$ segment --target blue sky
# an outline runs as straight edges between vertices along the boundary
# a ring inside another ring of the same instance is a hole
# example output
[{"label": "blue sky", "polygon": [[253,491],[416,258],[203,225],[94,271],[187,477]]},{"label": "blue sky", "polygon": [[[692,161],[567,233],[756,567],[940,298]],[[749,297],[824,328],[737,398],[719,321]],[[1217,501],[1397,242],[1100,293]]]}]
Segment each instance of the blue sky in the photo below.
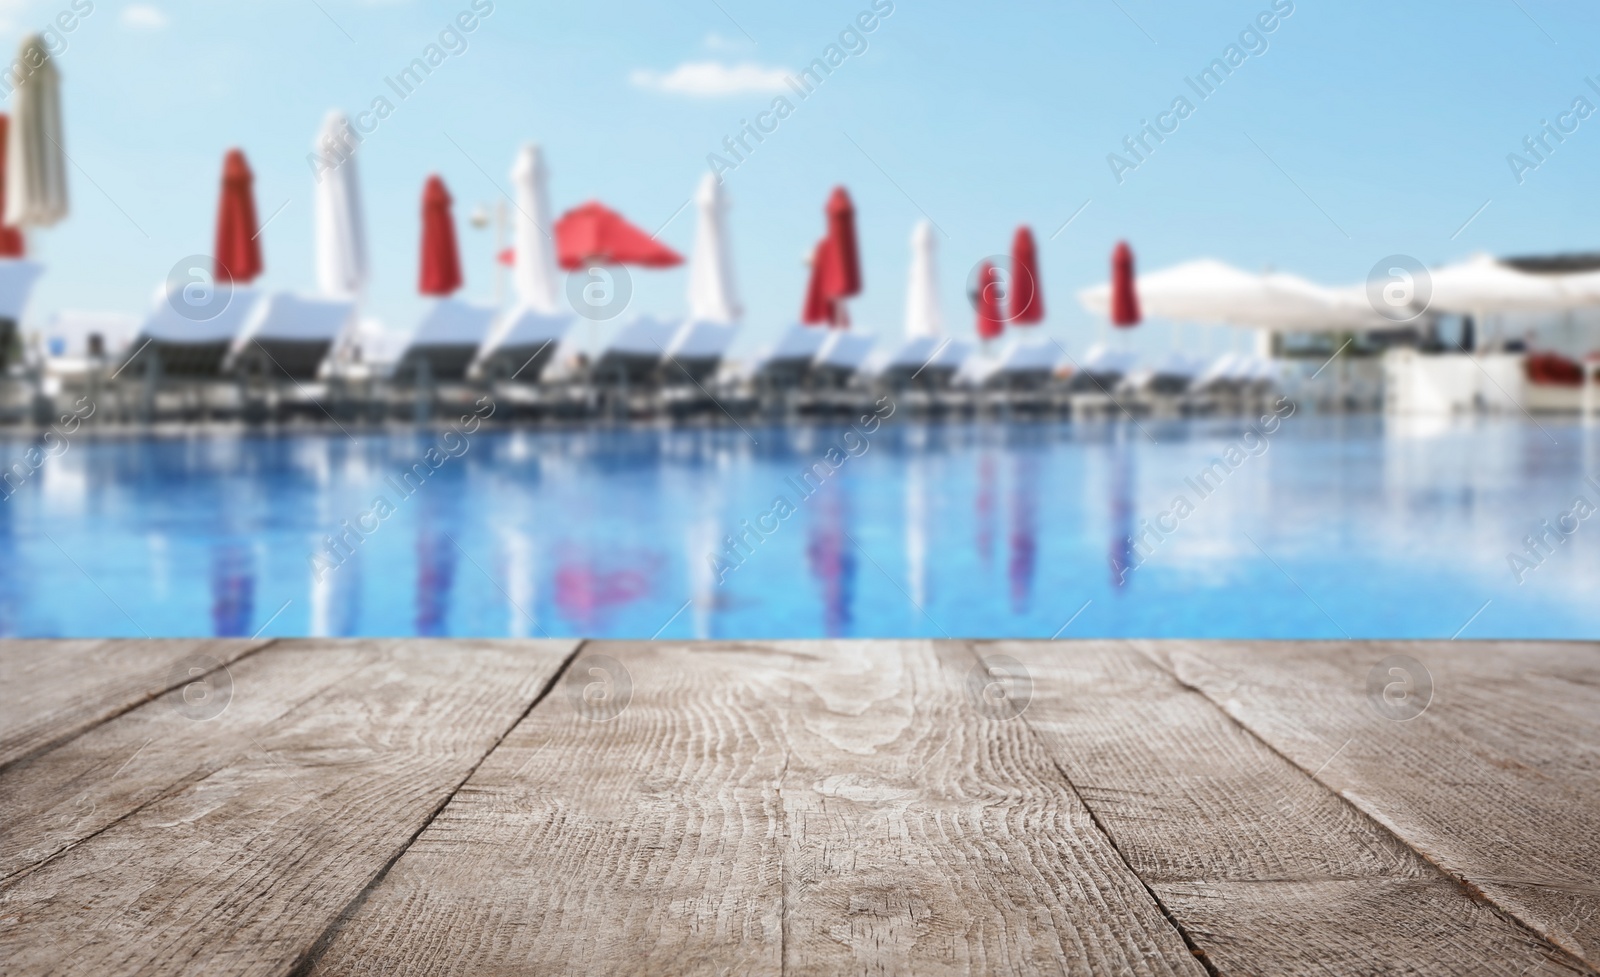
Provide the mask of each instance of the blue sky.
[{"label": "blue sky", "polygon": [[[1225,49],[1272,1],[1087,0],[1002,6],[897,0],[866,43],[792,113],[727,179],[737,273],[753,342],[795,316],[805,279],[801,258],[823,230],[822,204],[834,183],[848,185],[857,204],[866,286],[854,319],[869,331],[899,333],[911,225],[924,214],[938,225],[946,321],[961,335],[972,334],[963,281],[977,260],[1006,250],[1018,222],[1032,223],[1040,242],[1049,331],[1080,352],[1100,328],[1072,299],[1075,289],[1103,279],[1111,246],[1126,237],[1146,270],[1205,255],[1253,268],[1269,265],[1335,284],[1359,281],[1381,256],[1405,252],[1431,264],[1472,253],[1600,249],[1600,198],[1594,193],[1600,114],[1586,121],[1518,185],[1505,158],[1582,94],[1600,107],[1584,76],[1600,77],[1600,10],[1544,0],[1391,3],[1302,0],[1218,91],[1202,102],[1184,82]],[[357,113],[385,94],[397,106],[361,150],[375,266],[369,308],[392,329],[407,329],[421,312],[415,289],[419,196],[427,174],[440,172],[455,195],[470,297],[487,298],[491,287],[489,236],[465,224],[472,205],[496,198],[520,142],[545,145],[556,211],[599,197],[651,230],[686,253],[693,238],[693,208],[678,211],[723,139],[772,103],[771,78],[818,58],[871,0],[775,5],[742,0],[583,4],[497,2],[467,43],[404,102],[384,85],[471,0],[160,0],[133,4],[96,0],[61,54],[73,216],[30,241],[48,268],[29,313],[34,322],[61,308],[139,311],[178,258],[209,250],[222,154],[234,144],[248,152],[257,180],[269,288],[312,288],[309,141],[330,106]],[[1196,110],[1119,186],[1106,157],[1182,94]],[[7,50],[69,5],[68,0],[0,0],[0,42]],[[636,274],[634,309],[669,315],[684,310],[683,269]],[[1145,344],[1169,340],[1160,328],[1142,331]]]}]

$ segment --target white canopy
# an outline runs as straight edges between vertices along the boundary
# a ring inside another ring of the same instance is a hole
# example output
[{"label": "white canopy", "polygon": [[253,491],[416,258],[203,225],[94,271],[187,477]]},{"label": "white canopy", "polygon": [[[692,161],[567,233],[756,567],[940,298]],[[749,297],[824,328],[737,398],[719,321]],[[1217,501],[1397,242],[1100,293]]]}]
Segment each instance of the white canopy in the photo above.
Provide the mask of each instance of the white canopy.
[{"label": "white canopy", "polygon": [[314,223],[316,274],[319,288],[324,295],[336,298],[351,298],[360,295],[368,279],[368,260],[363,208],[355,152],[357,142],[347,116],[338,110],[330,110],[313,146],[333,166],[320,172],[314,188]]},{"label": "white canopy", "polygon": [[[1136,288],[1142,311],[1149,317],[1186,321],[1212,322],[1278,331],[1357,330],[1393,328],[1396,323],[1377,314],[1362,298],[1315,284],[1298,276],[1282,273],[1249,273],[1213,259],[1198,259],[1137,277]],[[1083,307],[1099,315],[1108,315],[1111,289],[1107,283],[1080,290],[1078,296]]]},{"label": "white canopy", "polygon": [[1000,353],[997,362],[997,371],[1007,373],[1032,373],[1053,371],[1063,357],[1062,349],[1047,338],[1035,336],[1017,336]]},{"label": "white canopy", "polygon": [[16,227],[46,227],[55,224],[69,213],[59,76],[41,36],[36,33],[25,37],[11,74],[18,79],[13,99],[6,155],[6,195],[3,223]]},{"label": "white canopy", "polygon": [[452,298],[441,298],[430,308],[409,339],[408,347],[438,346],[481,345],[488,333],[496,313],[495,308],[472,304]]},{"label": "white canopy", "polygon": [[717,175],[708,172],[703,176],[695,197],[698,213],[696,236],[690,259],[688,300],[690,319],[708,323],[732,324],[743,316],[734,281],[726,218],[727,202]]},{"label": "white canopy", "polygon": [[932,222],[924,218],[914,226],[911,237],[912,254],[907,291],[905,318],[905,331],[908,339],[938,337],[943,331],[942,314],[939,301],[936,259],[936,242]]},{"label": "white canopy", "polygon": [[805,326],[796,324],[786,329],[760,359],[763,362],[779,362],[799,360],[812,361],[821,348],[829,330],[818,326]]},{"label": "white canopy", "polygon": [[309,298],[281,292],[269,295],[259,302],[236,342],[240,346],[253,340],[281,340],[307,342],[338,340],[351,325],[355,309],[353,301],[346,299]]},{"label": "white canopy", "polygon": [[0,318],[19,320],[30,296],[32,289],[43,269],[42,265],[25,259],[0,259]]},{"label": "white canopy", "polygon": [[259,291],[248,287],[237,287],[233,289],[228,303],[221,312],[209,319],[197,320],[179,314],[169,296],[167,284],[162,284],[157,290],[152,311],[140,329],[140,338],[135,340],[135,348],[146,338],[166,343],[183,344],[204,344],[235,340],[251,316],[260,298]]},{"label": "white canopy", "polygon": [[1553,311],[1591,303],[1600,297],[1600,289],[1585,288],[1589,275],[1530,274],[1503,264],[1487,254],[1478,253],[1463,261],[1430,270],[1431,296],[1429,308],[1434,310],[1470,314]]},{"label": "white canopy", "polygon": [[501,318],[484,346],[483,355],[487,356],[501,348],[535,347],[552,342],[559,344],[571,329],[574,319],[572,315],[554,314],[538,311],[526,305],[519,305]]},{"label": "white canopy", "polygon": [[619,329],[599,352],[599,356],[610,354],[660,358],[672,340],[679,327],[678,323],[665,321],[648,316],[638,316]]},{"label": "white canopy", "polygon": [[1136,362],[1136,355],[1130,350],[1114,349],[1102,342],[1093,346],[1077,361],[1076,366],[1090,374],[1113,374],[1124,375],[1132,370]]},{"label": "white canopy", "polygon": [[510,174],[514,187],[517,211],[514,221],[514,284],[521,304],[533,312],[551,314],[559,312],[553,217],[548,194],[548,175],[540,148],[530,142],[520,150]]}]

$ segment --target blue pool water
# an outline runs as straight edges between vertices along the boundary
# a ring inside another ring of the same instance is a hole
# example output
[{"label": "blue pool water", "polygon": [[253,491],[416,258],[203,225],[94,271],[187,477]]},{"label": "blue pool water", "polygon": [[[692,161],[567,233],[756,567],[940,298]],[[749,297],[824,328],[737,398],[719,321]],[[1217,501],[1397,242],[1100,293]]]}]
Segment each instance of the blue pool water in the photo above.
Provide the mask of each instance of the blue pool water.
[{"label": "blue pool water", "polygon": [[[1411,423],[1303,415],[1288,418],[1264,441],[1236,421],[922,425],[896,416],[865,436],[840,423],[787,428],[490,432],[444,438],[435,433],[93,438],[80,434],[26,463],[30,441],[0,441],[0,463],[19,463],[0,505],[0,633],[8,636],[393,635],[750,637],[893,636],[1600,637],[1600,518],[1568,517],[1573,530],[1540,565],[1511,566],[1529,533],[1559,522],[1579,497],[1600,506],[1600,430],[1523,420]],[[723,543],[746,522],[770,527],[745,557],[729,557]],[[833,448],[838,467],[807,498],[795,483]],[[329,549],[342,520],[371,530]],[[1131,547],[1127,539],[1156,523],[1173,531]],[[420,462],[429,477],[396,487],[400,475]],[[1238,446],[1203,486],[1194,479]]]}]

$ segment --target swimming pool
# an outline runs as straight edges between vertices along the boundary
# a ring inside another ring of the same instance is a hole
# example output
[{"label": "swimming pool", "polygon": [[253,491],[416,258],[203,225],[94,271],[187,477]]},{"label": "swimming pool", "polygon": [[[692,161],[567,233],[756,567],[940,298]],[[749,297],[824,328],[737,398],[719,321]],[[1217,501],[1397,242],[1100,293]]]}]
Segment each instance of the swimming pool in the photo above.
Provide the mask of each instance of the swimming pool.
[{"label": "swimming pool", "polygon": [[[1301,414],[1251,428],[1238,421],[922,425],[900,415],[851,429],[845,422],[794,427],[441,432],[91,438],[83,432],[27,456],[31,441],[0,441],[0,463],[19,463],[0,493],[0,633],[9,636],[420,635],[756,638],[845,636],[1534,637],[1600,638],[1600,521],[1587,516],[1600,497],[1600,429],[1522,419],[1417,423]],[[1538,531],[1547,542],[1529,551],[1525,538]]]}]

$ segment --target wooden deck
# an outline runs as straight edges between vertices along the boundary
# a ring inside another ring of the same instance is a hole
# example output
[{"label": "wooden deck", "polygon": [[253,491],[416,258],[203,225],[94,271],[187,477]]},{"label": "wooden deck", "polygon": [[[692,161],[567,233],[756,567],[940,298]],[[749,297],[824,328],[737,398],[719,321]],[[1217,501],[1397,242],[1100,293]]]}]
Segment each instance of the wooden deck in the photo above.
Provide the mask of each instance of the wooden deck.
[{"label": "wooden deck", "polygon": [[964,642],[582,643],[566,641],[0,642],[0,974],[502,975],[1023,974],[1593,975],[1600,966],[1600,645],[1571,643]]}]

